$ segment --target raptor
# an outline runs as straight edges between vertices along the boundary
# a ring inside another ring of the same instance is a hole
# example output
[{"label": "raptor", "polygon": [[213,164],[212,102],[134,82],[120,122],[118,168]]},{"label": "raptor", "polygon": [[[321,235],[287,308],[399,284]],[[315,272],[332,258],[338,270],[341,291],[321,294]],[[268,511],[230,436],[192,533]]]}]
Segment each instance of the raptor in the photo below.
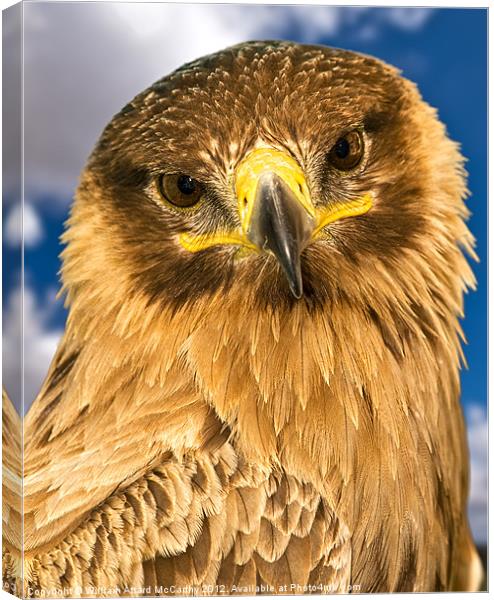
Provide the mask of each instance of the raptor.
[{"label": "raptor", "polygon": [[[24,557],[7,531],[4,566],[6,577],[33,594],[61,595],[274,593],[469,590],[478,586],[479,564],[467,520],[468,456],[460,398],[462,294],[475,282],[464,254],[473,254],[473,239],[466,225],[466,177],[461,154],[435,113],[421,98],[416,86],[380,60],[343,50],[283,42],[252,42],[229,48],[186,65],[152,85],[123,108],[106,127],[83,172],[64,237],[62,277],[69,313],[65,331],[41,392],[26,417],[24,439]],[[13,505],[9,518],[20,519]]]}]

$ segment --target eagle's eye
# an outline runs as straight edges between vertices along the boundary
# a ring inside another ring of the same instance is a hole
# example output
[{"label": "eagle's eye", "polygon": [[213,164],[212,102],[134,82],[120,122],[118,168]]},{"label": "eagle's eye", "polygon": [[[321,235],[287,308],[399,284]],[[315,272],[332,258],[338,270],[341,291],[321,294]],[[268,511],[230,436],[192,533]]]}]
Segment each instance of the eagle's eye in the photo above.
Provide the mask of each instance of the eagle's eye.
[{"label": "eagle's eye", "polygon": [[161,175],[158,179],[158,189],[160,194],[166,201],[174,206],[181,208],[188,208],[197,204],[202,197],[203,189],[202,184],[188,175],[184,174],[172,174],[170,175]]},{"label": "eagle's eye", "polygon": [[357,166],[361,161],[364,151],[364,144],[362,135],[360,131],[354,130],[339,138],[332,148],[329,154],[329,161],[334,167],[340,170],[349,170]]}]

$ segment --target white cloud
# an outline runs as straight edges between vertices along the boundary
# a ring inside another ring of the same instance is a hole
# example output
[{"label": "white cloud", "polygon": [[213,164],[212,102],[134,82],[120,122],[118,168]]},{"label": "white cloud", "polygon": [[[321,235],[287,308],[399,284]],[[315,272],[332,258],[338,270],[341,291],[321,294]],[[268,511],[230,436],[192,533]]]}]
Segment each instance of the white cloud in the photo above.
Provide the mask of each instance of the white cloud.
[{"label": "white cloud", "polygon": [[24,210],[22,210],[21,202],[11,205],[4,224],[4,239],[7,244],[14,247],[20,246],[23,238],[25,246],[30,247],[34,246],[42,240],[43,236],[43,229],[41,220],[35,208],[28,202],[24,202]]},{"label": "white cloud", "polygon": [[122,3],[29,3],[24,6],[25,40],[25,156],[26,192],[31,199],[41,191],[45,196],[51,192],[62,197],[65,207],[72,197],[81,169],[104,126],[116,112],[140,91],[184,62],[249,39],[283,38],[289,35],[302,42],[315,43],[339,33],[344,33],[348,40],[374,38],[389,26],[404,30],[414,30],[424,25],[434,9],[420,9],[347,7],[196,4]]},{"label": "white cloud", "polygon": [[24,294],[24,310],[22,311],[22,296],[20,288],[15,289],[7,300],[3,313],[3,342],[2,346],[3,360],[3,384],[19,412],[21,403],[21,316],[23,311],[24,321],[23,325],[24,339],[24,392],[25,410],[27,410],[39,391],[48,370],[49,366],[63,331],[49,326],[49,321],[55,309],[55,291],[51,289],[43,300],[37,299],[33,291],[29,286],[25,285]]},{"label": "white cloud", "polygon": [[487,539],[488,490],[488,424],[486,410],[478,405],[467,405],[466,412],[471,469],[470,478],[470,488],[469,511],[470,522],[475,540],[481,543],[486,543]]},{"label": "white cloud", "polygon": [[422,28],[432,15],[432,12],[430,8],[416,8],[396,7],[388,9],[387,13],[388,20],[391,24],[403,29],[414,31]]}]

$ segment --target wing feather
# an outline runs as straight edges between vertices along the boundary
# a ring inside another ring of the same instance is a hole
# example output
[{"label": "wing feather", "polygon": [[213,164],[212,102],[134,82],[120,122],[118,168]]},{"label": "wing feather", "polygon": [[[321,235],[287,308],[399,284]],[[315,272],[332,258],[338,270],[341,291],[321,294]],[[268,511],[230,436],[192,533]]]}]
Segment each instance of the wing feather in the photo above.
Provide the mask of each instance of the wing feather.
[{"label": "wing feather", "polygon": [[[226,443],[213,453],[193,453],[181,458],[169,456],[163,464],[153,468],[125,488],[116,490],[86,517],[60,542],[28,560],[29,584],[38,590],[57,589],[61,586],[99,586],[118,589],[116,595],[123,594],[132,584],[131,596],[172,586],[187,593],[214,593],[220,585],[225,592],[236,590],[253,593],[260,582],[270,586],[306,586],[314,568],[321,570],[320,560],[329,560],[329,552],[348,540],[333,539],[328,531],[335,532],[334,518],[327,514],[328,508],[315,501],[316,493],[292,478],[263,472],[232,457],[232,445]],[[274,516],[268,498],[289,501],[284,510]]]}]

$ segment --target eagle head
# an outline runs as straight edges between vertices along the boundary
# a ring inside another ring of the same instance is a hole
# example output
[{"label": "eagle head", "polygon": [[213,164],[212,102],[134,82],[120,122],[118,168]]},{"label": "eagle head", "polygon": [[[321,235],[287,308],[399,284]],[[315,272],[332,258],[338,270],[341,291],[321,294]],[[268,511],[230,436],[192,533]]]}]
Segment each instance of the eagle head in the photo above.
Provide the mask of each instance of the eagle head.
[{"label": "eagle head", "polygon": [[80,195],[87,190],[98,214],[113,232],[110,250],[127,267],[136,287],[152,299],[178,305],[233,288],[242,288],[243,306],[269,305],[287,308],[301,302],[310,308],[322,307],[341,298],[370,305],[382,302],[378,292],[392,281],[395,290],[391,304],[403,293],[413,302],[410,291],[434,264],[435,283],[428,282],[428,293],[451,294],[457,274],[458,244],[471,245],[471,238],[463,223],[465,187],[461,156],[431,109],[422,101],[414,85],[379,60],[343,50],[279,42],[243,44],[190,63],[152,85],[117,114],[105,130],[87,166]]}]

